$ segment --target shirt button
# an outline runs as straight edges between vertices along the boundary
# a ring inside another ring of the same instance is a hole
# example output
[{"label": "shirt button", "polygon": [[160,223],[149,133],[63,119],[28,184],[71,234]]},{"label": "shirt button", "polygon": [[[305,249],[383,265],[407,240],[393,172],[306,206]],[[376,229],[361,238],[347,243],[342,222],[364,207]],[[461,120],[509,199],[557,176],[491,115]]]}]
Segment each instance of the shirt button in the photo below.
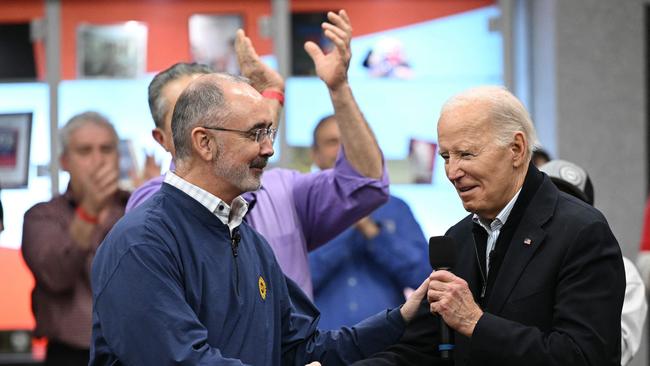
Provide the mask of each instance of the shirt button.
[{"label": "shirt button", "polygon": [[357,279],[354,277],[349,277],[347,281],[348,286],[353,287],[355,287],[357,284]]},{"label": "shirt button", "polygon": [[218,207],[219,211],[223,211],[224,210],[224,206],[223,205],[219,205]]},{"label": "shirt button", "polygon": [[352,302],[348,304],[350,305],[348,306],[350,311],[354,311],[353,312],[358,310],[358,304],[356,302]]}]

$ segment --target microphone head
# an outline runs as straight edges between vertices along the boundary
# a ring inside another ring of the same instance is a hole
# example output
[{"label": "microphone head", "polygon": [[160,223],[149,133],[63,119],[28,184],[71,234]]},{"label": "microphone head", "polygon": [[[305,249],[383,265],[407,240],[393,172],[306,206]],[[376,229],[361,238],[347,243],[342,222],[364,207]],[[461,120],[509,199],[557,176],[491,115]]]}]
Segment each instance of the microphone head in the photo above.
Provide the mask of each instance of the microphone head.
[{"label": "microphone head", "polygon": [[456,260],[456,243],[453,238],[446,236],[434,236],[429,239],[429,258],[431,266],[434,270],[443,269],[451,269],[454,267]]}]

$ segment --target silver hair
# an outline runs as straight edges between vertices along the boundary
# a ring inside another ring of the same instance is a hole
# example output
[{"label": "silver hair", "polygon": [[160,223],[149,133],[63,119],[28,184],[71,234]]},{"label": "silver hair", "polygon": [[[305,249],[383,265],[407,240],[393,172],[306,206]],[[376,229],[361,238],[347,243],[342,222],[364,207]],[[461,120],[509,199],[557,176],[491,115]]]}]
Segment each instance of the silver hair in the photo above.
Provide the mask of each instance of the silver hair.
[{"label": "silver hair", "polygon": [[209,74],[213,72],[209,66],[197,63],[176,63],[167,69],[157,74],[150,83],[148,89],[148,101],[151,114],[156,126],[160,128],[164,128],[164,119],[169,109],[174,107],[167,105],[167,101],[163,98],[162,91],[168,84],[183,77],[194,75]]},{"label": "silver hair", "polygon": [[108,118],[97,112],[91,111],[87,111],[76,115],[69,119],[65,125],[59,130],[59,136],[60,146],[59,150],[60,154],[66,153],[70,142],[70,138],[75,131],[84,126],[91,124],[105,128],[114,136],[116,145],[118,141],[118,136],[114,127],[108,119]]},{"label": "silver hair", "polygon": [[177,160],[182,160],[191,156],[191,132],[194,128],[204,125],[208,120],[213,127],[221,126],[228,116],[230,112],[230,107],[226,104],[225,95],[223,89],[219,82],[215,82],[214,77],[222,78],[226,80],[240,83],[251,84],[247,78],[221,73],[215,73],[208,76],[202,76],[194,81],[182,92],[177,101],[173,111],[171,127]]},{"label": "silver hair", "polygon": [[451,109],[473,102],[484,102],[489,106],[488,117],[494,131],[497,142],[500,146],[507,146],[513,141],[513,137],[516,132],[522,132],[527,140],[527,152],[526,156],[527,160],[531,159],[534,148],[539,145],[535,129],[531,118],[528,112],[521,102],[510,92],[505,87],[499,86],[478,86],[480,87],[471,88],[452,97],[444,103],[441,111],[441,115]]}]

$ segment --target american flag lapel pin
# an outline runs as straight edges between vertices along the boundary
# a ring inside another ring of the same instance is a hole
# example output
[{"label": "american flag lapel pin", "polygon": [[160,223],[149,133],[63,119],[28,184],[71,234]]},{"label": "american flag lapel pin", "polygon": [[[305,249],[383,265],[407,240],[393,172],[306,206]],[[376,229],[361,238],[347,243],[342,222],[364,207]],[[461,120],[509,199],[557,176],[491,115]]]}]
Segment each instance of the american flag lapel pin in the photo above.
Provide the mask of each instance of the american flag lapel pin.
[{"label": "american flag lapel pin", "polygon": [[525,238],[523,242],[526,245],[531,245],[532,242],[530,238]]}]

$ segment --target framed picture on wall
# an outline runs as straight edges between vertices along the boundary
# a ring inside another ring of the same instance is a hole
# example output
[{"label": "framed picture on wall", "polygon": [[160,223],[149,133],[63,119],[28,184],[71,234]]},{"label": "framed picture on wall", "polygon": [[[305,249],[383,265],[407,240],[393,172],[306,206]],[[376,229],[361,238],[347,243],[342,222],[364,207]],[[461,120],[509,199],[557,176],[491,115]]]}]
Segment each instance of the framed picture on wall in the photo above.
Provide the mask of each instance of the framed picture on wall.
[{"label": "framed picture on wall", "polygon": [[210,66],[215,72],[226,72],[234,75],[239,74],[239,69],[234,45],[236,33],[238,29],[243,27],[243,21],[241,16],[237,14],[193,14],[189,19],[189,32],[191,56],[193,61]]},{"label": "framed picture on wall", "polygon": [[32,118],[32,113],[16,113],[12,114],[0,114],[0,187],[4,189],[9,188],[22,188],[27,186],[28,180]]},{"label": "framed picture on wall", "polygon": [[437,144],[432,141],[427,141],[416,138],[411,138],[409,145],[409,159],[411,170],[413,183],[420,184],[432,184],[435,159],[436,158]]},{"label": "framed picture on wall", "polygon": [[146,73],[147,39],[147,27],[144,23],[135,21],[128,21],[122,23],[107,25],[95,25],[83,23],[77,27],[77,70],[79,78],[136,78]]}]

